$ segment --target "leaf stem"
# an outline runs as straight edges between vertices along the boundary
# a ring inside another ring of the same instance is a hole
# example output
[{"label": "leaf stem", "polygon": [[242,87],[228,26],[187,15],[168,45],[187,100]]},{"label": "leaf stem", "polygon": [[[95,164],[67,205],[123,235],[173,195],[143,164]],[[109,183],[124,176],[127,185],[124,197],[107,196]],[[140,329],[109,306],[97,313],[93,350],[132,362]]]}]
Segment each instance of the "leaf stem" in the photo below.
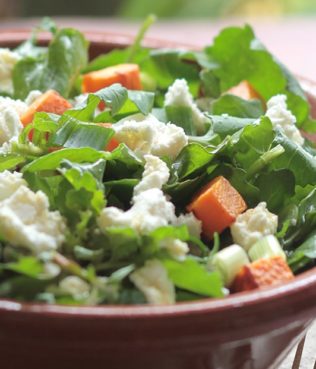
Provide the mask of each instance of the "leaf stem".
[{"label": "leaf stem", "polygon": [[141,43],[146,33],[149,28],[156,20],[156,16],[152,14],[150,14],[145,20],[135,38],[134,43],[130,46],[128,55],[126,60],[127,64],[128,62],[132,62],[136,53],[137,53],[141,46]]}]

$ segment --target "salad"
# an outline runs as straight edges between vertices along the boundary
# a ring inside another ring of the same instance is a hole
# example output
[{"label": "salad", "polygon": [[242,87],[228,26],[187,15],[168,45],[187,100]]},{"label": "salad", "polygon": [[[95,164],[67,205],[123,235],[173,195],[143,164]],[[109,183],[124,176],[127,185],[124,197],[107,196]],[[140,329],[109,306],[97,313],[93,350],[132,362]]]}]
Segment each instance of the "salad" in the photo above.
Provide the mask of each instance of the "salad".
[{"label": "salad", "polygon": [[[154,19],[148,17],[131,47],[111,51],[90,61],[88,57],[89,43],[77,29],[59,29],[47,18],[20,47],[0,51],[0,298],[63,304],[93,305],[104,304],[165,304],[207,298],[219,298],[235,293],[287,282],[297,274],[316,265],[316,149],[302,132],[316,132],[316,123],[310,116],[310,106],[297,80],[258,40],[250,26],[224,28],[210,45],[199,51],[179,49],[150,49],[142,46],[143,36]],[[51,32],[52,40],[46,48],[37,44],[38,32],[42,30]]]}]

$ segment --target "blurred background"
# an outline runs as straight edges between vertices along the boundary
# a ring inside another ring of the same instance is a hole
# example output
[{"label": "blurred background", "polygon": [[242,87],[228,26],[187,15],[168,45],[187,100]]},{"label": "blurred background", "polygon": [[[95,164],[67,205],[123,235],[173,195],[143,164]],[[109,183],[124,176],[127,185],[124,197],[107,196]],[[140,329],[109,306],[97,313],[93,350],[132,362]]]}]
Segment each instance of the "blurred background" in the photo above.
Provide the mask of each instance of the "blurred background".
[{"label": "blurred background", "polygon": [[148,36],[161,39],[166,39],[179,43],[201,47],[210,43],[212,39],[224,26],[233,25],[251,24],[259,38],[265,43],[269,50],[281,60],[295,73],[316,80],[316,50],[314,46],[316,37],[316,0],[87,0],[55,0],[51,1],[39,0],[0,0],[0,30],[23,28],[29,29],[39,23],[41,16],[51,16],[59,26],[72,26],[84,31],[112,32],[133,35],[137,32],[140,24],[149,13],[157,14],[158,20],[149,30]]},{"label": "blurred background", "polygon": [[47,15],[54,16],[66,15],[103,16],[114,16],[123,17],[129,19],[139,19],[152,12],[161,18],[216,18],[235,15],[244,16],[258,15],[263,16],[267,16],[289,14],[310,14],[316,12],[316,1],[310,0],[193,0],[161,0],[157,1],[143,0],[91,0],[87,1],[81,0],[56,0],[52,1],[34,0],[0,0],[0,14],[2,18],[7,17],[30,17]]}]

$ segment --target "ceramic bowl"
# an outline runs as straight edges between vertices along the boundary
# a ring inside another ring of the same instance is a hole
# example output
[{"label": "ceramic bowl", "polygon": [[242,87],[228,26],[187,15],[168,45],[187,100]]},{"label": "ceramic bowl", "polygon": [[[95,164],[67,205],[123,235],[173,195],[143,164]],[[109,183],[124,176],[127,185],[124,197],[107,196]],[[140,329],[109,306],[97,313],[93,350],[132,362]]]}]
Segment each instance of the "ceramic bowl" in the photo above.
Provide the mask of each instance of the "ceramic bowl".
[{"label": "ceramic bowl", "polygon": [[[72,307],[23,303],[0,299],[0,366],[7,369],[79,369],[88,368],[121,369],[125,368],[134,369],[262,369],[275,368],[306,331],[311,322],[316,316],[316,268],[300,275],[291,282],[276,287],[244,293],[235,294],[224,299],[209,299],[170,306],[124,306]],[[91,56],[95,56],[116,47],[124,47],[132,41],[129,36],[92,32],[87,35],[91,42]],[[30,35],[27,31],[0,32],[0,46],[14,47]],[[176,46],[167,42],[147,40],[147,44],[154,47]],[[309,94],[314,114],[316,111],[316,98]],[[304,80],[311,90],[316,88],[316,84]],[[43,43],[47,42],[47,35],[40,38]]]}]

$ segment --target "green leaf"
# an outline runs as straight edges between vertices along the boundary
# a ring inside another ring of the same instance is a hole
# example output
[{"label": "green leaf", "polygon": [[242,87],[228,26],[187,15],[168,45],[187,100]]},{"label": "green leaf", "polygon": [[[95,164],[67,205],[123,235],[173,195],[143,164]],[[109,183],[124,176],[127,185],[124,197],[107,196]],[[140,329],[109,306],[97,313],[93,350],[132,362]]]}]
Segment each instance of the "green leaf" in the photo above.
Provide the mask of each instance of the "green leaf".
[{"label": "green leaf", "polygon": [[301,147],[290,140],[279,131],[275,139],[275,143],[281,145],[285,150],[283,154],[273,161],[271,165],[273,169],[289,169],[293,173],[295,177],[296,185],[305,186],[309,184],[316,184],[316,162],[314,157]]},{"label": "green leaf", "polygon": [[260,174],[255,182],[256,185],[259,189],[259,195],[260,201],[265,201],[270,211],[275,212],[279,212],[284,205],[287,200],[294,195],[295,181],[294,176],[292,172],[286,169],[281,169],[283,170],[272,171]]},{"label": "green leaf", "polygon": [[104,153],[95,150],[91,148],[66,148],[51,153],[41,157],[31,162],[23,167],[23,172],[34,172],[48,170],[53,170],[57,168],[64,159],[74,162],[78,163],[87,162],[91,163],[99,159],[104,158]]},{"label": "green leaf", "polygon": [[250,26],[247,25],[243,27],[231,27],[223,29],[215,39],[213,45],[205,49],[205,53],[211,62],[211,69],[216,77],[220,80],[221,92],[226,91],[246,79],[262,97],[266,100],[277,94],[287,94],[289,107],[294,112],[299,126],[308,118],[309,108],[306,99],[299,85],[295,79],[286,68],[275,59],[266,49],[256,37]]},{"label": "green leaf", "polygon": [[186,146],[180,153],[174,162],[172,166],[173,170],[176,171],[177,178],[183,180],[196,175],[203,172],[210,164],[213,158],[214,158],[214,154],[210,152],[205,148],[201,144],[193,143]]},{"label": "green leaf", "polygon": [[114,134],[114,130],[110,128],[103,127],[93,123],[84,123],[71,118],[64,124],[57,131],[51,141],[52,146],[58,145],[67,148],[72,148],[89,147],[98,150],[103,150],[106,146]]},{"label": "green leaf", "polygon": [[212,128],[214,133],[219,135],[222,139],[229,135],[232,135],[245,127],[254,123],[255,123],[255,119],[251,118],[244,118],[234,117],[227,115],[222,115],[218,116],[214,115],[208,115],[213,123]]},{"label": "green leaf", "polygon": [[184,262],[180,262],[173,260],[164,260],[163,263],[168,272],[169,277],[176,287],[195,293],[206,296],[215,297],[223,297],[222,284],[220,275],[216,272],[211,273],[206,270],[205,266],[200,265],[196,260],[191,258],[187,258]]},{"label": "green leaf", "polygon": [[20,164],[24,163],[26,159],[22,156],[17,154],[1,154],[0,157],[0,172],[4,171],[5,170],[14,169]]},{"label": "green leaf", "polygon": [[186,134],[189,135],[196,135],[196,130],[193,119],[192,111],[190,107],[182,106],[175,106],[169,105],[171,106],[166,106],[165,109],[167,120],[183,128]]},{"label": "green leaf", "polygon": [[292,270],[295,272],[310,264],[312,260],[316,259],[316,233],[314,230],[298,248],[297,246],[296,250],[292,253],[291,253],[288,259],[288,263]]},{"label": "green leaf", "polygon": [[44,270],[43,265],[39,260],[33,257],[22,257],[16,262],[9,263],[0,265],[0,269],[3,268],[14,272],[20,274],[30,277],[35,278],[39,278],[41,274],[42,274]]},{"label": "green leaf", "polygon": [[13,72],[13,81],[15,98],[25,99],[29,92],[33,90],[39,90],[44,92],[50,89],[54,89],[65,97],[68,97],[77,77],[82,69],[86,64],[88,59],[87,50],[88,44],[84,37],[79,31],[72,29],[63,29],[58,31],[49,46],[47,54],[36,57],[32,56],[23,58],[15,65]]},{"label": "green leaf", "polygon": [[212,114],[217,115],[227,114],[230,116],[244,118],[258,118],[264,114],[264,113],[261,101],[256,99],[250,100],[245,100],[237,96],[226,94],[223,95],[212,103]]}]

